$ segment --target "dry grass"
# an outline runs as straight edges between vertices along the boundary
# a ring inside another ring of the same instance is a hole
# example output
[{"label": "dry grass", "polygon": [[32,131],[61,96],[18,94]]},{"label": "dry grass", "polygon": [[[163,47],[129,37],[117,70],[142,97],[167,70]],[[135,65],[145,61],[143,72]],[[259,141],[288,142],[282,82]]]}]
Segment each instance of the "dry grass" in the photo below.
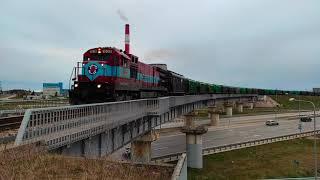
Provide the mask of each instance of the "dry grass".
[{"label": "dry grass", "polygon": [[43,148],[33,146],[26,146],[19,148],[15,148],[1,152],[0,157],[0,179],[140,179],[170,179],[173,170],[173,166],[165,166],[147,165],[115,162],[104,159],[95,159],[77,158],[67,157],[47,153]]}]

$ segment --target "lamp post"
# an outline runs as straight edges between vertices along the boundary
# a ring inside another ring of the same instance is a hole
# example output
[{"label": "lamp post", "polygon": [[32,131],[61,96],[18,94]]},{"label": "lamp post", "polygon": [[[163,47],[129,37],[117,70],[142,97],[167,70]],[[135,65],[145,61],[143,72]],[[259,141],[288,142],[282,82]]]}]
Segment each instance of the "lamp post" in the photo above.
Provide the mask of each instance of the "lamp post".
[{"label": "lamp post", "polygon": [[315,179],[317,179],[317,151],[316,136],[316,119],[315,106],[313,102],[311,101],[302,100],[298,100],[294,98],[290,98],[289,101],[305,102],[310,103],[311,103],[314,109],[314,169],[315,167],[314,171]]}]

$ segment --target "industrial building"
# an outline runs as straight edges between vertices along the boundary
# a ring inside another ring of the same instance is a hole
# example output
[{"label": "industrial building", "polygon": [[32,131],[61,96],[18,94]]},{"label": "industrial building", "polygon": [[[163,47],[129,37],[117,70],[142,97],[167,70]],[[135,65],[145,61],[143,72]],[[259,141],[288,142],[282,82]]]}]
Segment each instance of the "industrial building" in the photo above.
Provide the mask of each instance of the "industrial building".
[{"label": "industrial building", "polygon": [[313,92],[316,93],[320,93],[320,88],[313,88]]}]

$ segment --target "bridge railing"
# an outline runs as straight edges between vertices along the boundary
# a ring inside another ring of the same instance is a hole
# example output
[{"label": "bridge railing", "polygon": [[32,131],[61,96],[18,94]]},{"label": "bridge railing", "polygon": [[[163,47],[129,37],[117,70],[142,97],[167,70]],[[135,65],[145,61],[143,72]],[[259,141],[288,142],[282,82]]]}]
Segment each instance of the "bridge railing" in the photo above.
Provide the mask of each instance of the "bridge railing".
[{"label": "bridge railing", "polygon": [[38,109],[30,109],[26,111],[16,139],[16,144],[23,144],[41,141],[46,141],[49,148],[53,148],[74,142],[94,135],[129,122],[135,119],[141,118],[152,113],[156,115],[168,109],[168,98],[162,98],[158,99],[147,99],[117,102],[82,105]]}]

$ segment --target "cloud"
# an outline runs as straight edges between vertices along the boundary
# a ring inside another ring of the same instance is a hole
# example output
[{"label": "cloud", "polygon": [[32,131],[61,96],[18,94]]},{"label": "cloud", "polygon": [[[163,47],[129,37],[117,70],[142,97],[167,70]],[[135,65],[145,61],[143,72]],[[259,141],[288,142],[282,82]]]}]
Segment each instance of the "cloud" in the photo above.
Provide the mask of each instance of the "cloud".
[{"label": "cloud", "polygon": [[118,9],[117,12],[118,16],[119,14],[120,19],[126,22],[128,22],[128,19],[120,9]]},{"label": "cloud", "polygon": [[[81,61],[82,55],[87,49],[99,46],[110,46],[122,48],[124,43],[123,24],[129,20],[125,15],[130,15],[131,41],[132,52],[139,57],[141,61],[148,63],[166,63],[170,69],[184,75],[189,78],[214,83],[250,87],[296,89],[310,89],[320,84],[318,76],[320,40],[320,29],[319,12],[320,1],[316,0],[305,1],[291,0],[274,1],[266,0],[243,0],[213,1],[205,0],[201,3],[193,1],[174,1],[164,0],[160,2],[143,0],[139,1],[113,0],[107,2],[102,0],[87,1],[83,0],[70,0],[62,5],[56,1],[41,2],[34,0],[18,3],[14,1],[3,1],[0,11],[0,26],[2,27],[0,37],[0,74],[1,80],[16,82],[24,81],[24,88],[30,81],[30,88],[34,87],[36,82],[51,81],[63,81],[67,83],[72,69],[77,61]],[[15,87],[20,83],[13,83]]]}]

